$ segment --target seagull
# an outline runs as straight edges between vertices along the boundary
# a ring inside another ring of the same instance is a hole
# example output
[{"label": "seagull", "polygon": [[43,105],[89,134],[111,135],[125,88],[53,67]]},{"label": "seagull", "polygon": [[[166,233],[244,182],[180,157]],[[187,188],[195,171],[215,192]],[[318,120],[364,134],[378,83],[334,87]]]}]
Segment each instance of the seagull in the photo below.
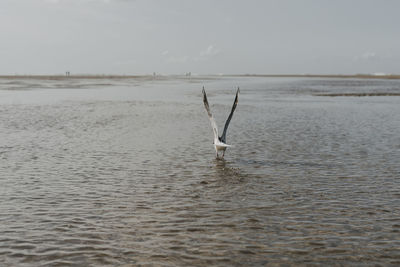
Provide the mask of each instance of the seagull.
[{"label": "seagull", "polygon": [[222,150],[222,159],[224,156],[226,148],[232,146],[226,144],[226,132],[238,102],[238,95],[240,91],[239,86],[237,90],[235,99],[230,113],[225,123],[224,129],[222,134],[220,137],[218,134],[218,128],[214,119],[211,113],[208,102],[205,90],[203,85],[203,89],[202,91],[203,95],[203,99],[204,105],[211,123],[211,126],[213,130],[214,136],[214,140],[213,144],[216,152],[216,158],[219,159],[219,155],[218,152]]}]

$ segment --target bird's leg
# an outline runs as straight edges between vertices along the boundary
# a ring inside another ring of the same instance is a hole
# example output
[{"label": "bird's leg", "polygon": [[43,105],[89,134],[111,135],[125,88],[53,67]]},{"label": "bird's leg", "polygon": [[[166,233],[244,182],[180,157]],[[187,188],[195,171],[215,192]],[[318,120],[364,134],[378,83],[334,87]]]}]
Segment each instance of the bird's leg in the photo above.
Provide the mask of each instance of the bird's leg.
[{"label": "bird's leg", "polygon": [[224,158],[224,156],[225,150],[223,150],[222,158]]},{"label": "bird's leg", "polygon": [[216,149],[216,158],[219,159],[218,151]]}]

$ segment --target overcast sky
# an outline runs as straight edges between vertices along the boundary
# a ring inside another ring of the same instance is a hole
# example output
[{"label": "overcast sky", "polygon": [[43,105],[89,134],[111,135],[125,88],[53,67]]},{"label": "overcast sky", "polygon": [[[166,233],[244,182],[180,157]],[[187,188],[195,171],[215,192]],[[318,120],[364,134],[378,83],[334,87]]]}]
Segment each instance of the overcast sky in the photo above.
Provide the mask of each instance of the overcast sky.
[{"label": "overcast sky", "polygon": [[318,74],[391,73],[400,73],[400,1],[338,0],[247,1],[219,0],[65,0],[0,0],[0,74],[60,74],[64,72],[94,74],[146,74],[150,73],[177,74],[188,72],[203,74],[228,74],[251,73],[267,74],[312,73]]}]

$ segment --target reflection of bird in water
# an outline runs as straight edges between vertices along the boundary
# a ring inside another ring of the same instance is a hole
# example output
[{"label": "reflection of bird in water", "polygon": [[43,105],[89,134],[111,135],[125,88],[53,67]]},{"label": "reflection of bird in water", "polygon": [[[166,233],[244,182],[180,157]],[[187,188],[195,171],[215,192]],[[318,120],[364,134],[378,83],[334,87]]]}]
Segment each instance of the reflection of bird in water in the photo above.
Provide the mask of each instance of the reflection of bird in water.
[{"label": "reflection of bird in water", "polygon": [[237,105],[238,101],[238,95],[240,91],[238,87],[235,99],[230,113],[226,121],[223,132],[221,136],[218,135],[218,129],[215,121],[210,111],[210,110],[207,98],[206,93],[203,86],[202,94],[203,92],[203,99],[204,105],[206,109],[213,129],[214,137],[214,144],[213,142],[216,152],[216,157],[219,158],[218,152],[222,150],[222,157],[223,159],[226,148],[230,146],[226,144],[226,132],[232,117]]}]

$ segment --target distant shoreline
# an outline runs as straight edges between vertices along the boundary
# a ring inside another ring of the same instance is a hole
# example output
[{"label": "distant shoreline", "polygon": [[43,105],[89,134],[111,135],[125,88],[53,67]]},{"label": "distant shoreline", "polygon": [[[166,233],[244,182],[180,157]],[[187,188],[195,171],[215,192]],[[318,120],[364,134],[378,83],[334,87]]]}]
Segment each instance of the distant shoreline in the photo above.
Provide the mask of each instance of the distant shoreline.
[{"label": "distant shoreline", "polygon": [[400,79],[400,75],[378,75],[366,74],[344,75],[339,74],[335,75],[307,74],[227,74],[217,75],[213,74],[207,75],[194,75],[190,76],[182,75],[95,75],[78,74],[69,76],[63,75],[0,75],[0,79],[29,79],[52,80],[77,79],[166,79],[173,78],[196,79],[202,78],[235,77],[260,77],[283,78],[339,78],[346,79],[350,78],[357,79]]},{"label": "distant shoreline", "polygon": [[[154,77],[151,75],[68,75],[70,76],[62,75],[0,75],[0,79],[33,79],[54,80],[75,79],[124,79],[122,78],[131,79],[138,79],[142,78],[144,79]],[[160,77],[162,76],[158,76],[156,77]]]},{"label": "distant shoreline", "polygon": [[333,75],[311,74],[242,74],[238,75],[225,75],[223,76],[242,77],[269,77],[294,78],[350,78],[369,79],[400,79],[400,75],[383,75],[363,74],[345,75],[337,74]]}]

